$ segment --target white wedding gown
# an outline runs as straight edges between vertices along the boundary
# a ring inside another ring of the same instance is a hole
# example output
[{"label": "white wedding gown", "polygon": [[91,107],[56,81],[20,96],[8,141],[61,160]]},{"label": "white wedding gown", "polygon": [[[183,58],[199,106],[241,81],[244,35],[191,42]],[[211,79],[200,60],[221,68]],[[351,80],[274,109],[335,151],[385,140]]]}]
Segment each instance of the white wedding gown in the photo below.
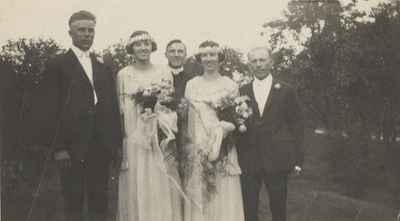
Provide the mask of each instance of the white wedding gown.
[{"label": "white wedding gown", "polygon": [[205,167],[207,160],[206,155],[216,157],[220,150],[223,133],[223,130],[219,123],[216,111],[207,103],[214,100],[231,93],[238,93],[237,85],[228,77],[220,77],[215,80],[205,80],[202,76],[198,76],[189,81],[186,88],[185,96],[189,101],[188,124],[187,135],[190,140],[185,148],[186,156],[184,161],[185,167],[184,189],[191,201],[185,201],[184,205],[184,221],[244,221],[244,215],[240,179],[241,171],[238,162],[236,149],[232,148],[225,159],[219,165],[219,170],[215,174],[213,181],[214,191],[207,190],[208,182],[205,178],[207,176]]},{"label": "white wedding gown", "polygon": [[132,96],[140,88],[148,87],[153,83],[157,83],[164,79],[173,80],[170,72],[159,66],[155,66],[150,70],[145,72],[137,69],[132,66],[127,66],[118,73],[118,88],[120,105],[120,109],[123,116],[124,133],[123,148],[123,157],[122,168],[119,179],[118,211],[117,218],[118,221],[181,221],[183,213],[182,210],[182,196],[179,191],[181,186],[177,170],[177,162],[173,159],[164,157],[163,150],[158,141],[157,128],[159,121],[158,117],[151,118],[147,119],[143,117],[141,105],[136,104]]}]

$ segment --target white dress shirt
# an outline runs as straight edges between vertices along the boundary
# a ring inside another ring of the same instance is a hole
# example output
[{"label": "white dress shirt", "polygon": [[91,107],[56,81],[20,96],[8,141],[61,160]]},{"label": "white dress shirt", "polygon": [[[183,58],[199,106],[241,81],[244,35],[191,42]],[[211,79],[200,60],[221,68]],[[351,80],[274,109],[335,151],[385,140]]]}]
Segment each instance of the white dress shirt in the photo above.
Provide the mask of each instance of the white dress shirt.
[{"label": "white dress shirt", "polygon": [[83,51],[78,48],[74,46],[71,46],[72,51],[74,52],[77,57],[87,76],[91,84],[93,89],[94,99],[94,104],[98,103],[97,102],[97,96],[95,90],[93,76],[92,64],[89,51]]},{"label": "white dress shirt", "polygon": [[256,78],[254,78],[253,85],[253,90],[254,94],[259,110],[260,116],[262,116],[268,97],[269,96],[272,85],[272,76],[271,74],[262,80],[260,80]]},{"label": "white dress shirt", "polygon": [[173,68],[169,66],[170,69],[172,74],[175,76],[178,75],[184,70],[183,66],[182,66],[178,68]]}]

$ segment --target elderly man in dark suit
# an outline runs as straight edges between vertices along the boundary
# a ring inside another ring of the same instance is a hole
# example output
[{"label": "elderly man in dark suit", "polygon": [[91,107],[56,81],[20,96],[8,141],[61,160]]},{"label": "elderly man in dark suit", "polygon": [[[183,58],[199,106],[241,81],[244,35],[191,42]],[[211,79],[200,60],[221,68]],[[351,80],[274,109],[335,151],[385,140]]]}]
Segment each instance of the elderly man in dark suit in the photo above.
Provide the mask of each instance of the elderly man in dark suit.
[{"label": "elderly man in dark suit", "polygon": [[108,202],[107,196],[109,169],[113,160],[119,166],[122,139],[119,112],[114,81],[111,73],[94,55],[89,52],[94,39],[96,20],[92,13],[85,11],[79,11],[71,16],[69,20],[69,34],[72,39],[72,47],[64,54],[60,55],[48,63],[45,70],[42,88],[50,93],[54,93],[53,103],[48,105],[55,105],[58,119],[54,137],[55,148],[54,157],[60,168],[61,185],[65,201],[67,220],[72,221],[83,220],[84,198],[87,202],[89,220],[105,221]]},{"label": "elderly man in dark suit", "polygon": [[257,215],[260,187],[264,183],[268,192],[273,221],[286,221],[286,213],[287,183],[289,172],[294,171],[300,174],[303,157],[303,142],[304,126],[302,112],[294,90],[294,89],[285,83],[277,80],[271,74],[272,61],[269,49],[260,47],[251,50],[248,55],[249,62],[251,70],[255,78],[251,84],[246,85],[241,88],[240,93],[250,97],[251,106],[254,111],[254,113],[248,121],[247,126],[248,130],[239,136],[238,145],[238,157],[242,172],[241,180],[244,202],[245,215],[246,221],[258,221]]}]

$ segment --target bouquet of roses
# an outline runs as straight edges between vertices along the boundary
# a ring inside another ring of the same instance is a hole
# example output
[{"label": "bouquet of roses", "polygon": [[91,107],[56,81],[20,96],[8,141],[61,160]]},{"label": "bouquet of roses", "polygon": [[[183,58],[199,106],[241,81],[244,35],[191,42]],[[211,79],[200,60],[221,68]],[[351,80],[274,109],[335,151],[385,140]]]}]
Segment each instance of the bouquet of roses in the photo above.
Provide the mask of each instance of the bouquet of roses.
[{"label": "bouquet of roses", "polygon": [[161,82],[151,84],[149,87],[145,88],[140,88],[133,96],[136,102],[142,105],[144,111],[149,110],[151,110],[151,112],[154,112],[154,108],[158,100],[160,104],[161,104],[168,107],[169,108],[173,109],[175,101],[174,96],[174,88],[172,83],[170,80],[162,79]]},{"label": "bouquet of roses", "polygon": [[222,97],[215,101],[211,102],[212,107],[217,110],[217,114],[220,120],[221,120],[233,123],[235,125],[239,132],[243,132],[247,131],[247,126],[246,128],[245,122],[253,113],[252,109],[248,103],[251,99],[247,96],[241,96],[232,94],[228,94],[227,96]]}]

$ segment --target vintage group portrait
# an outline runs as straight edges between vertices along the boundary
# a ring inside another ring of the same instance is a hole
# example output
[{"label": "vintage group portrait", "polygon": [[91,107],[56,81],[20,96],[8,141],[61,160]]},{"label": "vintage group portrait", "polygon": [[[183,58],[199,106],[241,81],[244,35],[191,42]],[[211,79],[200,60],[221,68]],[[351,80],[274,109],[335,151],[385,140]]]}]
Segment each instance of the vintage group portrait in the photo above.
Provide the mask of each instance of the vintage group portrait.
[{"label": "vintage group portrait", "polygon": [[397,160],[400,155],[400,3],[396,0],[285,0],[281,2],[262,2],[257,0],[238,2],[204,0],[200,2],[126,0],[118,2],[94,1],[38,1],[4,0],[4,6],[0,6],[0,79],[1,221],[233,221],[400,220],[400,165]]}]

